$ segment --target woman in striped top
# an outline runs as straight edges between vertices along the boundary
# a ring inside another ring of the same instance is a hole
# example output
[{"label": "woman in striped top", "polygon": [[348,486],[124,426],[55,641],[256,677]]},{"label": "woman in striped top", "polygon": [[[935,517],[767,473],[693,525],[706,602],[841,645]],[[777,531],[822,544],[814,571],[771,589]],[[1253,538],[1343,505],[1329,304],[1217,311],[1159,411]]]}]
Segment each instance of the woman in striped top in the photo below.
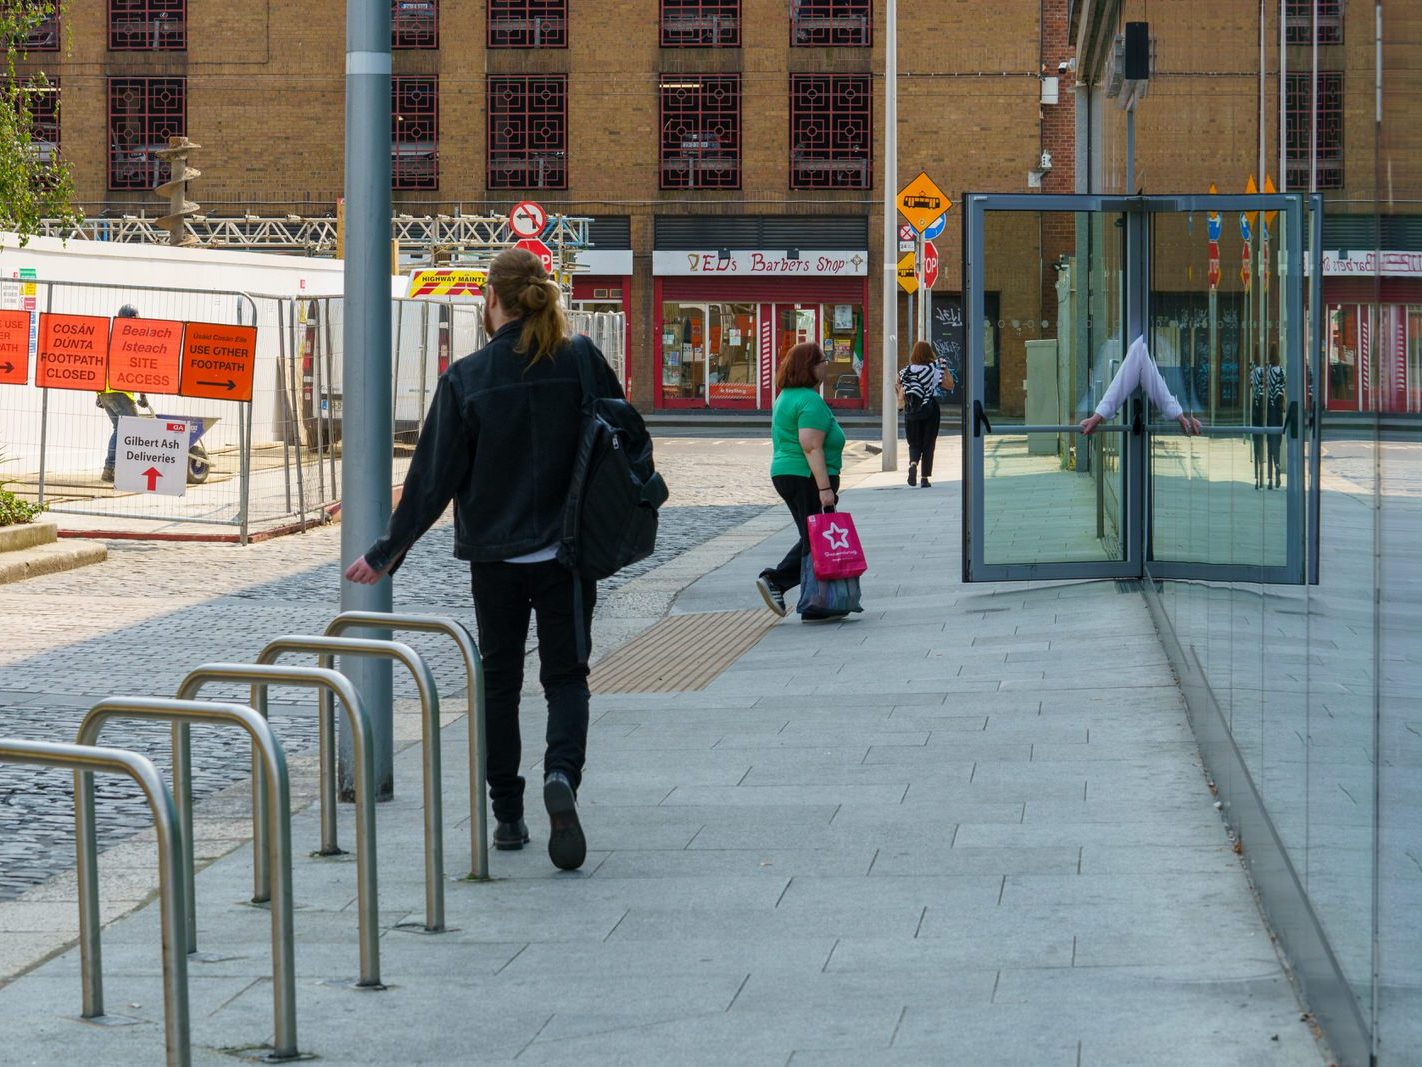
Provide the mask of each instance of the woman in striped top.
[{"label": "woman in striped top", "polygon": [[[1284,370],[1279,364],[1277,349],[1271,349],[1268,367],[1256,366],[1250,373],[1251,421],[1254,426],[1282,427],[1286,382]],[[1280,459],[1281,437],[1277,435],[1254,435],[1255,489],[1263,487],[1274,489],[1281,485]],[[1267,452],[1267,472],[1264,466]]]},{"label": "woman in striped top", "polygon": [[[897,391],[904,413],[910,460],[907,481],[910,486],[920,484],[925,488],[930,487],[935,448],[941,422],[941,412],[937,396],[942,375],[929,342],[919,341],[913,346],[910,363],[899,372]],[[918,468],[922,462],[922,482],[918,483]]]}]

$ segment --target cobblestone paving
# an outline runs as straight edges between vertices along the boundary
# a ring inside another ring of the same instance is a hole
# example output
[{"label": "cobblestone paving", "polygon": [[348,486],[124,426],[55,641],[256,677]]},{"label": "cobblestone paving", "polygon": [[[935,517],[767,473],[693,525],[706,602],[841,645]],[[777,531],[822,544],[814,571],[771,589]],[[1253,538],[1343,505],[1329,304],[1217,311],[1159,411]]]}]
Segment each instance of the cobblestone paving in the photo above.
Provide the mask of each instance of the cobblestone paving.
[{"label": "cobblestone paving", "polygon": [[[339,602],[339,528],[334,527],[247,547],[113,541],[106,564],[0,587],[0,613],[12,622],[0,654],[0,736],[53,740],[72,740],[85,709],[107,695],[170,695],[190,668],[207,661],[251,661],[266,642],[279,633],[319,633]],[[658,461],[674,493],[663,513],[656,555],[602,583],[609,591],[779,502],[767,482],[768,442],[669,439],[658,442]],[[10,899],[73,863],[72,780],[67,773],[0,765],[0,900]],[[473,627],[464,565],[452,560],[452,525],[446,518],[411,552],[395,583],[396,610],[456,612]],[[238,731],[198,727],[192,731],[196,796],[206,796],[245,775],[249,745]],[[105,846],[148,826],[147,807],[124,779],[97,777],[100,838]],[[273,723],[289,754],[315,746],[314,697],[300,690],[274,688],[271,693]],[[103,742],[146,752],[168,773],[168,730],[162,726],[114,722],[104,731]],[[462,664],[448,643],[408,636],[426,654],[443,695],[464,690]],[[204,697],[245,701],[246,693],[236,687],[212,686]],[[414,697],[413,685],[396,670],[396,697]]]}]

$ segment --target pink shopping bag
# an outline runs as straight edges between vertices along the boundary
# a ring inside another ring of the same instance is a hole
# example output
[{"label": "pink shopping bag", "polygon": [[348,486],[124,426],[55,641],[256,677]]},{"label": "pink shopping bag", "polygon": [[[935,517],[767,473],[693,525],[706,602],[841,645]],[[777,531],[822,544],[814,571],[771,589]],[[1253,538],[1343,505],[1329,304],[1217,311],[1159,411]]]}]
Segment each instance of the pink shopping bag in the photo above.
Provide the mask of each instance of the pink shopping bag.
[{"label": "pink shopping bag", "polygon": [[846,579],[861,576],[867,569],[866,558],[852,518],[848,513],[829,511],[808,516],[807,526],[813,569],[816,577],[822,580]]}]

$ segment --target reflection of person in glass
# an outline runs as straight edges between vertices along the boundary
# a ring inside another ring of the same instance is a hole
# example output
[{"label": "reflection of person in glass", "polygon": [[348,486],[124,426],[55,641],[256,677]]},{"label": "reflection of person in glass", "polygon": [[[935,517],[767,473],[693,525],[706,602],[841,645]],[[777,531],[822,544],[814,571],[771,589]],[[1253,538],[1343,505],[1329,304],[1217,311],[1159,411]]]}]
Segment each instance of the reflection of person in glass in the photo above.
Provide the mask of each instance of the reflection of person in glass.
[{"label": "reflection of person in glass", "polygon": [[1189,436],[1197,435],[1202,431],[1199,420],[1185,413],[1181,405],[1169,390],[1146,346],[1145,340],[1142,335],[1132,343],[1121,366],[1108,387],[1105,395],[1092,414],[1080,423],[1080,433],[1090,436],[1104,420],[1112,417],[1139,386],[1144,391],[1152,404],[1168,418],[1178,422],[1183,433]]},{"label": "reflection of person in glass", "polygon": [[[1279,364],[1277,345],[1270,344],[1269,366],[1257,366],[1250,372],[1249,387],[1252,426],[1282,427],[1286,385],[1285,372]],[[1281,485],[1280,462],[1281,436],[1254,434],[1252,438],[1256,490],[1266,487],[1271,490]],[[1267,453],[1267,471],[1264,465]]]}]

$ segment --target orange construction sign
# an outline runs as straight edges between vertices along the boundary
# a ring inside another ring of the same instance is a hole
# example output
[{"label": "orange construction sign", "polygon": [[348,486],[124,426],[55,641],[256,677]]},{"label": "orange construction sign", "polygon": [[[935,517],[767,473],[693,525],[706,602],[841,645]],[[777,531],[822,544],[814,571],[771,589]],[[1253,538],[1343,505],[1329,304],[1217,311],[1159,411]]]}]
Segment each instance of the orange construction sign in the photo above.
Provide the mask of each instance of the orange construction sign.
[{"label": "orange construction sign", "polygon": [[40,313],[35,383],[38,387],[100,392],[105,390],[109,325],[109,317],[50,313]]},{"label": "orange construction sign", "polygon": [[31,321],[30,313],[26,311],[5,310],[0,312],[0,384],[24,385],[28,382],[29,344]]},{"label": "orange construction sign", "polygon": [[255,364],[257,330],[252,326],[237,326],[189,321],[185,330],[182,351],[179,393],[183,396],[242,401],[251,401]]},{"label": "orange construction sign", "polygon": [[136,318],[115,318],[110,332],[108,383],[110,389],[132,392],[177,394],[179,385],[179,368],[182,350],[183,323],[179,321]]},{"label": "orange construction sign", "polygon": [[460,268],[427,268],[412,272],[407,294],[411,298],[430,296],[459,296],[476,297],[481,295],[488,274],[483,270]]}]

